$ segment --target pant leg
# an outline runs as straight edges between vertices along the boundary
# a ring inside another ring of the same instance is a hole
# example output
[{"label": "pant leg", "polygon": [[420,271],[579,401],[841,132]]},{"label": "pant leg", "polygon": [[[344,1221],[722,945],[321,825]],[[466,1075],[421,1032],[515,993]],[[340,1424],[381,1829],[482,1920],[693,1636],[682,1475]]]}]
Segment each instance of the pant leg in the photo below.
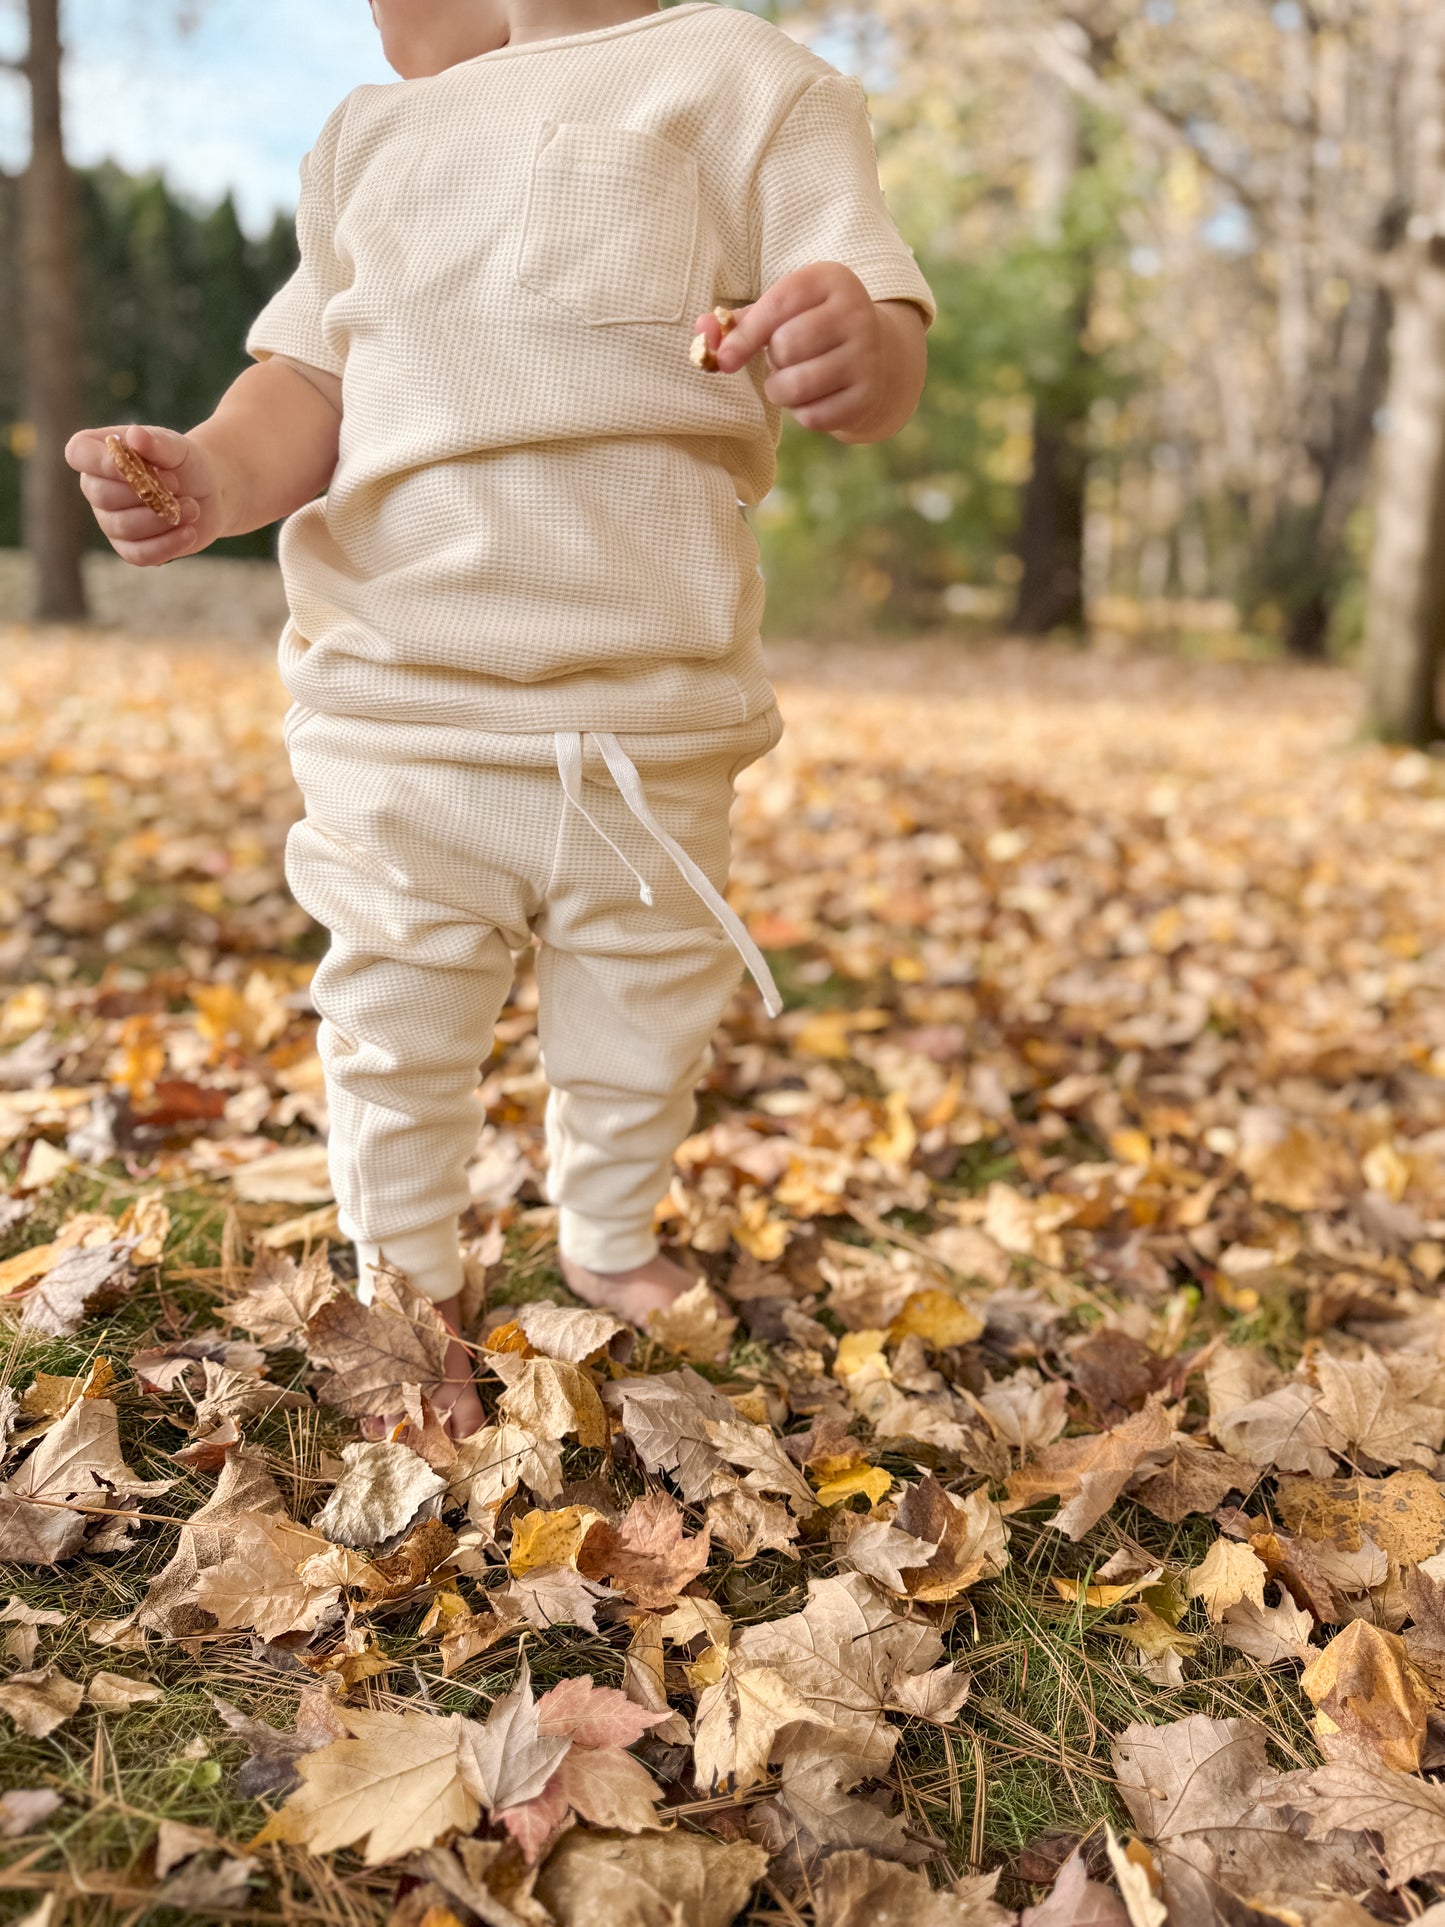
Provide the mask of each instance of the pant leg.
[{"label": "pant leg", "polygon": [[[694,1125],[696,1084],[704,1071],[718,1022],[742,975],[742,960],[715,918],[625,806],[591,739],[585,739],[584,790],[588,811],[651,884],[654,904],[641,904],[634,881],[594,829],[569,807],[564,817],[553,878],[538,922],[539,1031],[544,1068],[552,1089],[546,1118],[550,1199],[559,1206],[562,1255],[600,1271],[626,1270],[656,1254],[653,1209],[669,1186],[674,1151]],[[730,809],[734,775],[777,740],[775,713],[701,757],[648,756],[645,739],[627,738],[653,812],[720,890],[727,881]]]},{"label": "pant leg", "polygon": [[556,834],[555,784],[531,794],[527,772],[416,759],[400,730],[317,716],[292,734],[289,750],[308,813],[288,834],[285,874],[295,899],[331,932],[332,942],[311,983],[331,1118],[329,1161],[342,1233],[366,1246],[435,1226],[470,1203],[466,1167],[484,1117],[475,1089],[514,976],[512,951],[526,945],[537,868],[545,875]]}]

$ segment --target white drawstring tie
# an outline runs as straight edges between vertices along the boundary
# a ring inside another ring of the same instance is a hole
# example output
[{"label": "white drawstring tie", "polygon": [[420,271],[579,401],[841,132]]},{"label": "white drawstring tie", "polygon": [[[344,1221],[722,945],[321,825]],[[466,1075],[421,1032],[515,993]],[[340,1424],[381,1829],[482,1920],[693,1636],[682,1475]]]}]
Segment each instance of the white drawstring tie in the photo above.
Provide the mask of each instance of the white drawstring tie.
[{"label": "white drawstring tie", "polygon": [[[649,807],[639,774],[613,733],[596,731],[592,733],[622,798],[633,815],[671,859],[676,868],[724,929],[755,981],[770,1017],[778,1017],[784,1005],[765,958],[739,917],[681,845],[661,826]],[[641,902],[650,907],[654,901],[653,892],[643,876],[599,825],[582,801],[582,734],[575,731],[556,731],[555,740],[559,776],[565,796],[637,880]]]}]

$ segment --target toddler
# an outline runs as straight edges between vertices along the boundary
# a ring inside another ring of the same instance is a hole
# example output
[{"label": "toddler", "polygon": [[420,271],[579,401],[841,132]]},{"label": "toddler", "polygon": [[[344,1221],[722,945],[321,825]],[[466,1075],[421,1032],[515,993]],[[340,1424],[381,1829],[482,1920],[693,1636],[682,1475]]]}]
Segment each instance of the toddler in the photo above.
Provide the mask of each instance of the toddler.
[{"label": "toddler", "polygon": [[[248,329],[249,366],[191,432],[138,425],[78,432],[65,451],[113,549],[136,566],[158,565],[284,517],[278,544],[289,608],[278,659],[292,702],[282,729],[306,811],[286,842],[287,884],[332,938],[312,982],[331,1118],[329,1158],[342,1234],[355,1242],[363,1296],[381,1258],[405,1272],[456,1331],[467,1166],[482,1116],[475,1090],[519,950],[536,937],[550,1199],[558,1206],[561,1270],[578,1297],[639,1322],[694,1281],[659,1249],[652,1225],[720,1016],[746,962],[772,1015],[781,1007],[765,961],[724,899],[733,782],[782,732],[758,640],[764,588],[746,515],[773,486],[781,413],[848,444],[889,438],[918,405],[935,300],[885,206],[862,86],[760,17],[707,0],[369,0],[396,83],[357,86],[335,107],[301,165],[297,268]],[[104,449],[116,431],[181,501],[177,527],[139,503]],[[453,1345],[443,1399],[458,1437],[481,1421],[464,1347]],[[717,373],[690,358],[696,332],[716,351]],[[725,338],[711,309],[741,311]]]}]

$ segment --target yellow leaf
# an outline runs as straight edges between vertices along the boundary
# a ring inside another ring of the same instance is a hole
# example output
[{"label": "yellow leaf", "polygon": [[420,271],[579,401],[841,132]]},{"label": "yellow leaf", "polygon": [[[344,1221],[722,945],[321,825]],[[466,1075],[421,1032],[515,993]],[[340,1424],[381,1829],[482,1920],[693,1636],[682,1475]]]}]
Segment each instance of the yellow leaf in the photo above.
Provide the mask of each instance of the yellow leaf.
[{"label": "yellow leaf", "polygon": [[888,1376],[888,1370],[882,1347],[889,1334],[876,1328],[845,1333],[839,1344],[833,1366],[833,1374],[843,1384],[870,1365],[880,1369],[884,1377]]},{"label": "yellow leaf", "polygon": [[1302,1673],[1299,1686],[1318,1708],[1323,1721],[1372,1752],[1385,1765],[1406,1773],[1419,1771],[1428,1721],[1434,1702],[1419,1671],[1410,1660],[1402,1638],[1359,1618],[1339,1632]]},{"label": "yellow leaf", "polygon": [[930,1288],[910,1295],[888,1329],[889,1343],[897,1343],[907,1336],[916,1334],[935,1349],[971,1343],[983,1333],[985,1321],[946,1290]]},{"label": "yellow leaf", "polygon": [[806,1020],[794,1040],[794,1049],[803,1054],[838,1060],[845,1059],[850,1055],[848,1040],[851,1034],[858,1031],[873,1031],[886,1028],[893,1020],[888,1012],[874,1009],[851,1011],[834,1009],[817,1013]]},{"label": "yellow leaf", "polygon": [[826,1506],[839,1504],[861,1492],[867,1495],[871,1507],[876,1506],[892,1487],[894,1478],[885,1470],[869,1463],[856,1454],[846,1454],[817,1461],[809,1468],[818,1480],[817,1495],[820,1503]]},{"label": "yellow leaf", "polygon": [[556,1565],[568,1566],[575,1570],[583,1542],[594,1525],[602,1523],[602,1515],[587,1506],[567,1506],[554,1511],[533,1510],[514,1523],[509,1568],[515,1578],[537,1567]]},{"label": "yellow leaf", "polygon": [[1247,1598],[1263,1610],[1264,1602],[1264,1585],[1268,1575],[1266,1567],[1248,1545],[1220,1538],[1210,1548],[1203,1561],[1189,1572],[1189,1596],[1201,1598],[1211,1622],[1218,1623],[1230,1607]]}]

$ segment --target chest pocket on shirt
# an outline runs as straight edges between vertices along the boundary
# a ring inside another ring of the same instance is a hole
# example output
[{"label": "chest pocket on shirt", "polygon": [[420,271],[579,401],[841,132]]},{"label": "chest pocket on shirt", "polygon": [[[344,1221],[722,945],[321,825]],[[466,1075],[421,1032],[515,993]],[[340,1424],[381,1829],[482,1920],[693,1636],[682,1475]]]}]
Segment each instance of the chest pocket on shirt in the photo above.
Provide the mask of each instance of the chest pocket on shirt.
[{"label": "chest pocket on shirt", "polygon": [[604,122],[542,122],[533,153],[515,272],[519,284],[572,311],[589,324],[678,321],[683,318],[697,239],[699,215],[697,164],[694,155],[660,136]]}]

